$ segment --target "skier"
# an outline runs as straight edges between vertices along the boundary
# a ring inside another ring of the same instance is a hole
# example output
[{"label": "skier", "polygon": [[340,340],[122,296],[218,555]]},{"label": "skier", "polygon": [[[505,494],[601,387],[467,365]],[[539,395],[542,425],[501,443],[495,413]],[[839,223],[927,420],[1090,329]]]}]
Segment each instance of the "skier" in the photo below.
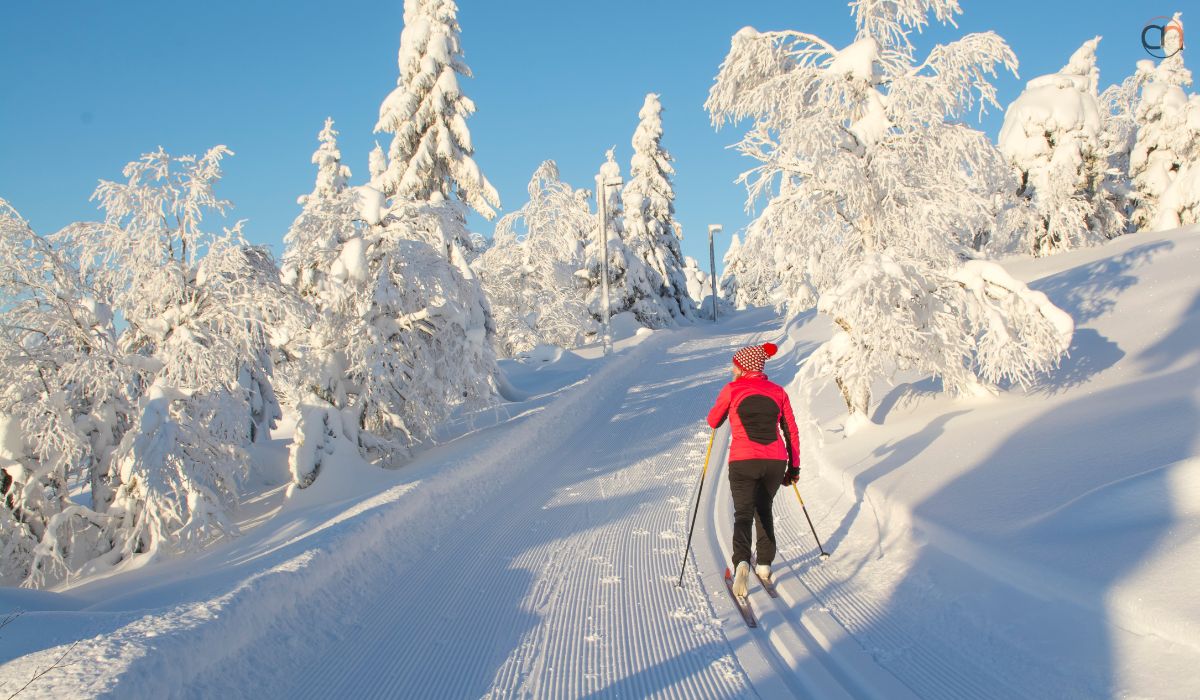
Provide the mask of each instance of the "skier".
[{"label": "skier", "polygon": [[707,417],[708,424],[714,429],[723,424],[728,415],[731,423],[731,437],[729,453],[729,477],[734,509],[733,551],[732,562],[735,569],[733,594],[742,598],[747,594],[751,552],[751,529],[756,529],[757,574],[766,584],[771,582],[770,566],[776,554],[776,539],[773,525],[772,502],[779,488],[794,483],[799,475],[799,450],[798,431],[788,396],[783,388],[769,380],[764,371],[765,361],[778,350],[772,343],[742,347],[732,357],[733,380],[722,389]]}]

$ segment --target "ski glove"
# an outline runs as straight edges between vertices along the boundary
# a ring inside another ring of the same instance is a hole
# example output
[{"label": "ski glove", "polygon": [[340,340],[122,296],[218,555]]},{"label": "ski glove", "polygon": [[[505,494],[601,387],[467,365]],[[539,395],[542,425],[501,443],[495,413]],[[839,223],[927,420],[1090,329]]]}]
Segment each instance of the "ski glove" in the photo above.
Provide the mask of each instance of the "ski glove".
[{"label": "ski glove", "polygon": [[785,473],[785,475],[781,485],[786,487],[791,485],[798,480],[799,471],[799,467],[789,467]]}]

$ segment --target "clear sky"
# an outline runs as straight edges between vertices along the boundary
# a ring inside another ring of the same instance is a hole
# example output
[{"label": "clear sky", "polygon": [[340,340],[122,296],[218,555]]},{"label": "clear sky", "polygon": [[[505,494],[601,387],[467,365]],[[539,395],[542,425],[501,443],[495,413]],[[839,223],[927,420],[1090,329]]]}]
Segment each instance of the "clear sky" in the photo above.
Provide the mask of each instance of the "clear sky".
[{"label": "clear sky", "polygon": [[[365,180],[368,153],[377,137],[386,149],[390,135],[372,134],[380,102],[396,83],[402,0],[341,0],[337,2],[242,0],[7,0],[0,4],[0,196],[8,199],[42,234],[98,214],[88,199],[98,179],[118,179],[123,164],[160,145],[178,156],[222,143],[234,150],[218,194],[234,202],[233,218],[247,218],[247,237],[282,254],[282,236],[299,210],[295,198],[313,189],[315,170],[309,160],[325,116],[335,118],[344,162],[353,170],[355,184]],[[853,25],[845,2],[785,0],[459,0],[464,51],[475,76],[463,84],[479,111],[469,122],[480,166],[499,191],[506,212],[522,206],[528,177],[543,159],[556,159],[567,182],[590,189],[606,148],[614,144],[626,178],[637,113],[647,92],[659,92],[664,106],[664,144],[676,159],[677,214],[684,228],[684,253],[706,260],[706,224],[723,223],[727,234],[718,244],[718,259],[728,244],[728,234],[747,225],[744,190],[732,181],[752,163],[725,147],[738,139],[738,130],[713,131],[702,105],[732,35],[741,27],[806,30],[840,46],[852,39]],[[1009,42],[1020,60],[1020,79],[1004,74],[996,80],[1003,105],[1014,99],[1027,79],[1059,69],[1084,39],[1104,35],[1098,51],[1102,88],[1131,74],[1138,59],[1148,58],[1140,44],[1141,29],[1151,17],[1181,9],[1180,2],[1087,0],[964,0],[958,29],[933,29],[918,40],[922,49],[965,32],[995,30]],[[1003,113],[994,110],[981,125],[994,139]],[[471,228],[490,236],[492,225],[475,215]]]}]

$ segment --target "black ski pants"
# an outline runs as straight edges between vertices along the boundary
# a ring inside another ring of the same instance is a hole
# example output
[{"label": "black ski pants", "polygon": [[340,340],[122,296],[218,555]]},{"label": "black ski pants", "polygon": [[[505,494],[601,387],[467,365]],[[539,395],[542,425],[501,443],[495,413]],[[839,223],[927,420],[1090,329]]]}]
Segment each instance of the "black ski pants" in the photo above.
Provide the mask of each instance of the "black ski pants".
[{"label": "black ski pants", "polygon": [[732,562],[735,568],[740,561],[751,561],[752,529],[757,533],[757,563],[763,565],[772,563],[776,555],[776,542],[772,511],[772,502],[785,476],[787,465],[786,460],[753,459],[729,461],[729,479],[734,507],[733,548]]}]

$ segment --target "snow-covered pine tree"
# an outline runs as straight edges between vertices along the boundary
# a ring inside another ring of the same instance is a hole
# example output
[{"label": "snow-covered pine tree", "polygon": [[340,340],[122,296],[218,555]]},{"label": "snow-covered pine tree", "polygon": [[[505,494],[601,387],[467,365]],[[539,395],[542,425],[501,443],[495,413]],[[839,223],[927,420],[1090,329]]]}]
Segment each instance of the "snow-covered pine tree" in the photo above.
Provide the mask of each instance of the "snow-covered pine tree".
[{"label": "snow-covered pine tree", "polygon": [[326,466],[325,457],[339,453],[337,444],[346,440],[369,462],[393,466],[409,455],[411,446],[429,439],[434,429],[458,407],[471,408],[494,400],[496,366],[483,307],[477,303],[478,282],[464,277],[439,249],[421,240],[415,229],[437,226],[425,220],[433,214],[414,208],[388,226],[364,227],[339,243],[329,270],[326,291],[318,300],[321,307],[298,355],[303,386],[297,433],[291,448],[290,462],[295,484],[302,488],[312,483]]},{"label": "snow-covered pine tree", "polygon": [[301,197],[298,202],[303,205],[309,197],[324,198],[332,198],[346,190],[351,174],[350,169],[341,163],[341,153],[337,144],[337,132],[333,127],[334,123],[332,117],[327,117],[323,129],[318,133],[319,147],[312,155],[312,163],[318,167],[318,175],[314,190],[311,195]]},{"label": "snow-covered pine tree", "polygon": [[[491,220],[500,204],[498,194],[473,159],[474,149],[465,120],[475,111],[474,103],[461,92],[458,78],[472,75],[462,56],[457,10],[454,0],[405,0],[403,28],[398,56],[399,75],[396,88],[382,101],[376,131],[394,134],[384,169],[376,177],[377,158],[372,154],[372,186],[360,188],[360,202],[373,200],[375,189],[388,201],[387,209],[363,217],[370,225],[391,229],[382,239],[395,240],[404,237],[428,243],[440,252],[466,284],[456,290],[471,322],[467,335],[487,345],[495,331],[486,299],[468,263],[467,252],[476,244],[467,228],[463,203]],[[491,348],[480,349],[481,356],[493,357]],[[438,270],[436,277],[447,277],[450,273]]]},{"label": "snow-covered pine tree", "polygon": [[489,300],[496,326],[499,348],[505,355],[513,356],[542,343],[574,348],[596,332],[596,324],[589,314],[585,300],[586,282],[585,247],[590,236],[594,236],[595,220],[589,210],[586,191],[577,191],[561,181],[557,165],[551,160],[541,163],[528,184],[529,200],[520,210],[504,216],[497,223],[492,244],[474,264]]},{"label": "snow-covered pine tree", "polygon": [[738,309],[743,309],[748,305],[740,299],[741,287],[739,279],[742,273],[742,266],[741,251],[742,245],[740,235],[735,232],[731,237],[729,245],[722,258],[723,271],[718,280],[719,293],[723,299]]},{"label": "snow-covered pine tree", "polygon": [[380,179],[384,196],[400,201],[440,203],[456,197],[490,220],[495,215],[494,208],[500,206],[498,194],[473,159],[474,149],[465,120],[475,111],[475,105],[460,89],[459,76],[469,77],[471,73],[463,58],[456,4],[451,0],[404,0],[404,27],[401,36],[398,60],[400,74],[395,88],[383,101],[375,131],[394,134],[385,170]]},{"label": "snow-covered pine tree", "polygon": [[[493,330],[478,283],[453,241],[464,224],[451,203],[395,202],[384,219],[379,210],[380,193],[370,186],[355,188],[321,188],[327,161],[313,158],[318,167],[317,188],[303,200],[304,208],[285,237],[284,277],[308,301],[309,313],[301,325],[276,330],[289,360],[286,365],[299,415],[289,461],[295,485],[304,488],[315,480],[331,455],[339,455],[339,443],[372,462],[394,464],[408,454],[410,446],[429,438],[434,428],[457,407],[490,401],[494,395],[492,382],[496,367],[489,337]],[[372,156],[373,171],[381,160]]]},{"label": "snow-covered pine tree", "polygon": [[719,288],[717,298],[713,298],[712,278],[706,264],[702,266],[700,262],[689,256],[685,256],[683,273],[687,282],[688,294],[692,300],[700,300],[696,312],[697,317],[711,320],[713,316],[713,305],[717,304],[718,315],[724,315],[733,311],[733,304],[722,297]]},{"label": "snow-covered pine tree", "polygon": [[[705,105],[717,126],[750,118],[752,124],[738,148],[760,164],[743,176],[751,201],[766,195],[770,202],[750,228],[743,250],[771,256],[791,313],[805,304],[804,290],[809,287],[819,295],[818,310],[833,321],[840,331],[812,357],[811,370],[831,372],[849,410],[848,430],[867,421],[872,383],[900,367],[939,375],[948,391],[977,392],[997,380],[1028,381],[1034,372],[1053,368],[1071,340],[1071,320],[1045,299],[987,264],[963,266],[963,233],[988,228],[993,181],[978,174],[1005,170],[1003,158],[983,134],[956,119],[979,103],[995,105],[995,91],[986,78],[997,65],[1015,69],[1016,58],[995,33],[972,34],[934,49],[919,63],[909,34],[928,25],[928,14],[945,23],[960,11],[955,0],[860,1],[851,4],[857,29],[855,41],[840,49],[813,35],[795,31],[759,32],[749,27],[737,32]],[[755,241],[769,237],[775,247]]]},{"label": "snow-covered pine tree", "polygon": [[[1130,158],[1130,175],[1133,191],[1133,225],[1140,230],[1163,230],[1200,221],[1200,159],[1200,96],[1186,93],[1184,88],[1192,84],[1191,72],[1185,67],[1180,44],[1182,32],[1166,32],[1163,39],[1168,56],[1155,65],[1149,60],[1139,61],[1141,92],[1135,111],[1136,137]],[[1183,26],[1178,12],[1173,20]]]},{"label": "snow-covered pine tree", "polygon": [[658,294],[673,323],[692,318],[694,311],[694,301],[688,296],[687,281],[683,272],[684,262],[680,249],[681,227],[674,217],[674,191],[670,176],[674,174],[671,158],[662,145],[662,107],[657,94],[649,93],[639,113],[639,122],[632,139],[633,151],[630,179],[623,191],[625,243],[661,281]]},{"label": "snow-covered pine tree", "polygon": [[383,188],[383,178],[387,170],[387,159],[380,144],[376,142],[374,148],[370,151],[368,161],[368,166],[370,178],[369,185],[382,192]]},{"label": "snow-covered pine tree", "polygon": [[[620,192],[614,188],[608,191],[607,209],[609,220],[607,228],[609,295],[610,312],[612,316],[627,312],[631,313],[638,324],[647,328],[663,328],[673,323],[671,313],[665,308],[660,295],[661,279],[627,246]],[[601,249],[597,240],[598,236],[592,235],[586,247],[588,289],[587,304],[592,317],[598,322],[601,318],[602,296],[601,279]],[[614,148],[606,151],[606,161],[601,165],[599,174],[602,178],[611,179],[620,175],[620,168],[615,159]]]},{"label": "snow-covered pine tree", "polygon": [[1119,185],[1109,178],[1111,152],[1107,151],[1104,136],[1104,116],[1097,91],[1099,74],[1096,65],[1095,51],[1100,37],[1085,41],[1059,72],[1033,79],[1007,110],[998,141],[999,148],[1016,170],[1020,181],[1018,195],[1029,200],[1036,215],[1027,231],[1023,231],[1021,248],[1037,257],[1084,245],[1101,242],[1121,234],[1125,224],[1119,201]]},{"label": "snow-covered pine tree", "polygon": [[1102,92],[1099,99],[1102,113],[1103,125],[1102,141],[1104,150],[1110,154],[1109,160],[1111,169],[1110,180],[1116,193],[1116,202],[1125,219],[1124,233],[1135,231],[1132,216],[1133,189],[1129,175],[1131,158],[1137,135],[1137,106],[1143,83],[1149,78],[1152,72],[1139,69],[1119,83],[1111,85]]},{"label": "snow-covered pine tree", "polygon": [[318,308],[324,305],[319,299],[331,292],[326,287],[329,273],[340,244],[355,233],[354,221],[358,216],[358,195],[348,186],[351,170],[342,163],[332,119],[327,117],[323,130],[318,134],[319,145],[311,159],[318,170],[313,192],[297,198],[303,209],[284,237],[286,252],[283,259],[282,271],[284,281],[292,286],[305,298],[315,303]]}]

